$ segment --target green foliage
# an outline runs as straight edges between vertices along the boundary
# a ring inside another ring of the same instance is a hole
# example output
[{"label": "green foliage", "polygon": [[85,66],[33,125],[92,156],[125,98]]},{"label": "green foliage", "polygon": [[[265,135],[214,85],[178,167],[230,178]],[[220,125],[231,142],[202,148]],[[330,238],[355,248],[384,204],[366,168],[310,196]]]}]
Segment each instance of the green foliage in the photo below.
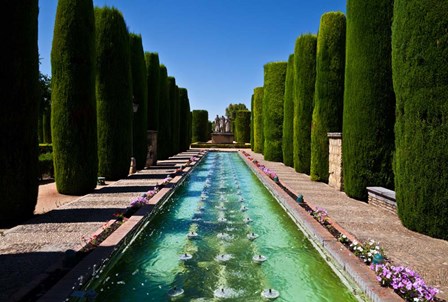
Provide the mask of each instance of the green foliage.
[{"label": "green foliage", "polygon": [[348,196],[363,200],[367,198],[366,186],[381,186],[393,189],[392,161],[394,146],[395,97],[392,85],[391,58],[391,26],[393,11],[393,1],[388,0],[368,1],[360,1],[348,0],[347,5],[347,25],[345,79],[342,144],[343,152],[343,162],[344,190]]},{"label": "green foliage", "polygon": [[264,143],[263,120],[263,103],[264,87],[258,87],[254,89],[254,108],[253,112],[254,116],[254,152],[263,153]]},{"label": "green foliage", "polygon": [[179,139],[180,151],[184,151],[188,150],[191,142],[189,139],[189,129],[191,129],[190,118],[190,107],[188,95],[188,92],[186,88],[180,88],[179,91],[180,113],[180,123],[179,130],[180,128]]},{"label": "green foliage", "polygon": [[447,240],[448,236],[448,128],[446,117],[448,113],[448,46],[448,18],[446,13],[448,9],[448,1],[395,0],[392,33],[393,82],[397,101],[395,131],[396,154],[394,164],[396,197],[399,216],[405,226],[416,231]]},{"label": "green foliage", "polygon": [[2,3],[2,25],[1,29],[2,43],[2,59],[0,71],[1,78],[0,91],[0,98],[2,105],[0,112],[0,134],[1,138],[0,159],[0,225],[5,225],[27,219],[32,216],[37,199],[38,187],[37,177],[38,169],[38,151],[37,147],[38,139],[37,135],[39,94],[38,79],[39,75],[38,62],[37,34],[38,22],[38,0],[28,1],[7,1]]},{"label": "green foliage", "polygon": [[170,156],[171,146],[171,122],[170,118],[171,114],[171,108],[169,100],[169,89],[168,80],[167,69],[164,65],[160,65],[160,75],[159,82],[160,86],[159,103],[159,121],[158,140],[157,144],[158,148],[157,155],[158,159],[166,159]]},{"label": "green foliage", "polygon": [[237,111],[242,110],[248,110],[248,109],[245,104],[240,103],[236,104],[232,104],[232,103],[225,109],[225,113],[226,117],[230,119],[230,128],[236,138],[237,133],[236,132],[237,130],[235,126],[236,114]]},{"label": "green foliage", "polygon": [[209,111],[203,110],[193,110],[192,113],[192,142],[206,142],[208,141],[209,133],[208,112]]},{"label": "green foliage", "polygon": [[159,130],[159,115],[160,81],[160,65],[158,53],[150,52],[146,52],[145,57],[147,73],[148,102],[147,111],[148,109],[147,117],[148,127],[147,125],[148,130]]},{"label": "green foliage", "polygon": [[51,127],[56,185],[59,192],[63,194],[76,195],[82,195],[92,191],[96,187],[98,166],[97,147],[97,130],[95,92],[95,28],[94,13],[92,1],[81,1],[59,0],[57,9],[51,56],[52,71],[51,118]]},{"label": "green foliage", "polygon": [[38,132],[39,142],[44,143],[51,143],[51,126],[50,122],[51,118],[51,78],[45,74],[39,73],[39,90],[40,94],[39,101],[39,109]]},{"label": "green foliage", "polygon": [[287,166],[293,167],[294,163],[293,156],[293,138],[294,106],[294,53],[289,56],[288,62],[285,83],[284,108],[283,131],[282,145],[283,157],[283,163]]},{"label": "green foliage", "polygon": [[43,177],[43,175],[47,175],[51,177],[55,176],[54,175],[53,155],[52,153],[43,153],[45,154],[40,154],[38,158],[39,162],[39,169],[38,176],[41,180]]},{"label": "green foliage", "polygon": [[250,127],[250,139],[251,149],[253,152],[254,148],[253,146],[254,138],[254,118],[253,114],[254,106],[254,96],[252,93],[251,102],[251,110]]},{"label": "green foliage", "polygon": [[235,126],[237,130],[236,131],[237,134],[235,139],[237,143],[249,143],[250,141],[250,130],[251,112],[247,110],[240,110],[236,112]]},{"label": "green foliage", "polygon": [[294,134],[293,145],[294,157],[294,167],[297,172],[309,174],[311,162],[311,128],[313,108],[313,102],[315,86],[316,66],[316,50],[317,38],[315,35],[307,34],[301,36],[296,40],[294,58],[294,72],[295,76],[294,81],[295,90],[294,107]]},{"label": "green foliage", "polygon": [[170,156],[177,154],[179,151],[179,133],[180,129],[179,128],[180,123],[179,116],[180,118],[179,94],[177,85],[174,77],[168,76],[168,86],[170,109],[171,114],[170,117],[171,131],[170,152]]},{"label": "green foliage", "polygon": [[344,84],[346,21],[345,14],[338,12],[332,12],[322,15],[321,20],[317,43],[316,70],[316,77],[314,101],[314,108],[312,117],[311,140],[311,164],[310,175],[312,180],[327,182],[328,180],[329,143],[327,135],[328,132],[342,132],[342,122],[343,104]]},{"label": "green foliage", "polygon": [[97,65],[96,85],[98,129],[98,145],[99,175],[111,180],[123,178],[128,176],[132,145],[132,116],[133,112],[132,105],[132,86],[130,58],[129,35],[122,14],[114,8],[95,8]]},{"label": "green foliage", "polygon": [[147,84],[147,77],[146,66],[141,36],[131,33],[129,37],[130,47],[130,57],[132,78],[133,100],[134,103],[138,104],[137,112],[134,113],[133,118],[133,155],[136,160],[136,167],[140,170],[144,168],[146,163],[147,148],[147,119],[148,115],[147,102],[147,95],[148,91]]},{"label": "green foliage", "polygon": [[282,151],[283,119],[283,108],[287,62],[272,62],[264,65],[264,84],[263,107],[264,159],[271,161],[282,161]]}]

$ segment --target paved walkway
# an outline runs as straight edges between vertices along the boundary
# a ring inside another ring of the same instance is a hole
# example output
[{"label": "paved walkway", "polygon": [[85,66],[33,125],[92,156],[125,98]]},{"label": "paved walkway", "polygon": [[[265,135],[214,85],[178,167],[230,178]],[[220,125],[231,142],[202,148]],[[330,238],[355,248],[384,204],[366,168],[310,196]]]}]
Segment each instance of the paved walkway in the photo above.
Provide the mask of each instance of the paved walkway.
[{"label": "paved walkway", "polygon": [[246,150],[255,159],[270,169],[276,172],[280,180],[285,183],[296,193],[302,194],[305,200],[328,211],[330,217],[360,241],[366,241],[370,239],[380,242],[386,254],[395,264],[407,266],[418,272],[429,285],[439,288],[442,292],[437,296],[448,300],[448,241],[436,239],[411,231],[403,227],[397,215],[385,210],[348,197],[342,192],[336,190],[323,183],[311,181],[308,175],[298,173],[292,168],[277,162],[265,161],[263,155]]},{"label": "paved walkway", "polygon": [[165,161],[159,161],[158,166],[143,170],[124,179],[114,182],[107,182],[105,186],[100,186],[92,193],[81,197],[60,195],[56,192],[54,184],[48,184],[39,190],[38,204],[35,212],[45,212],[54,209],[42,215],[38,215],[23,224],[8,230],[2,230],[0,241],[0,301],[12,301],[33,286],[33,282],[46,275],[46,272],[63,259],[66,250],[77,250],[83,245],[83,237],[88,237],[110,220],[114,218],[114,214],[124,212],[129,205],[130,201],[151,189],[169,174],[174,173],[176,165],[184,164],[192,155],[197,155],[199,151],[193,151],[184,153]]}]

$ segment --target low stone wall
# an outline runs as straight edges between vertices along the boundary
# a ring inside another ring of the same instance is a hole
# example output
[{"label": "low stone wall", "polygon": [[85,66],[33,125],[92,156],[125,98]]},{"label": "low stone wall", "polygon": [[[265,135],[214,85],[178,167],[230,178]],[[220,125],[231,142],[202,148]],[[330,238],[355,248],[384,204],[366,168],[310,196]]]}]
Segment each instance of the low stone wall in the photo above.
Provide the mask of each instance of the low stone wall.
[{"label": "low stone wall", "polygon": [[397,212],[396,207],[395,192],[391,190],[381,187],[367,187],[368,195],[368,203],[388,210],[394,213],[396,213]]}]

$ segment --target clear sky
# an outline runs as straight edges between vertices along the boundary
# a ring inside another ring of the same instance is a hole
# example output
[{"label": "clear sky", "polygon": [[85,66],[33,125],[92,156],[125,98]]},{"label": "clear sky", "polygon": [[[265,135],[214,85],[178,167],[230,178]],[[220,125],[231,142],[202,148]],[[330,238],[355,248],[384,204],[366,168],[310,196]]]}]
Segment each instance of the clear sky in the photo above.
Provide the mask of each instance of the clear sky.
[{"label": "clear sky", "polygon": [[[177,85],[188,89],[191,109],[208,109],[210,121],[216,114],[224,115],[226,107],[231,103],[244,103],[250,109],[250,100],[254,88],[263,85],[263,64],[274,61],[286,61],[293,51],[296,38],[302,33],[317,33],[321,15],[330,11],[345,11],[346,1],[341,0],[121,0],[93,0],[96,6],[114,6],[122,12],[130,32],[141,34],[145,51],[158,52],[161,63],[167,66],[169,75],[175,77]],[[39,0],[39,49],[41,60],[40,68],[43,73],[51,75],[50,55],[57,0]]]}]

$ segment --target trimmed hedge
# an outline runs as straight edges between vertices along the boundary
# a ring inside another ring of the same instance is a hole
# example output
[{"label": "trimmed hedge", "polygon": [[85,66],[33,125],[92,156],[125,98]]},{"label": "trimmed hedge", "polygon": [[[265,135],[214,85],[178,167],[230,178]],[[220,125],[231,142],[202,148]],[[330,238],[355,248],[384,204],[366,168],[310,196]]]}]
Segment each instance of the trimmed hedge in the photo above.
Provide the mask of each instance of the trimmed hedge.
[{"label": "trimmed hedge", "polygon": [[311,180],[327,182],[329,175],[329,141],[327,135],[328,132],[342,132],[342,123],[344,84],[345,56],[346,20],[345,15],[340,12],[331,12],[323,14],[321,18],[317,44],[316,69],[316,77],[314,101],[314,108],[312,117],[311,140],[311,161],[310,174]]},{"label": "trimmed hedge", "polygon": [[310,34],[306,34],[301,36],[296,40],[294,58],[294,71],[295,75],[294,84],[295,88],[294,109],[294,167],[297,172],[309,174],[311,162],[311,128],[313,108],[313,103],[315,86],[316,66],[316,54],[317,36]]},{"label": "trimmed hedge", "polygon": [[0,225],[4,225],[25,220],[32,216],[37,201],[38,187],[37,175],[38,171],[38,139],[37,135],[38,117],[39,89],[38,83],[39,77],[37,36],[38,24],[38,0],[28,1],[3,1],[2,6],[3,15],[2,20],[2,49],[3,53],[0,71],[1,79],[0,98],[2,102],[2,108],[0,112],[0,133],[2,144],[0,151]]},{"label": "trimmed hedge", "polygon": [[251,100],[251,110],[250,127],[250,139],[251,149],[253,152],[254,148],[253,146],[254,138],[254,116],[253,112],[254,108],[254,96],[252,93]]},{"label": "trimmed hedge", "polygon": [[287,166],[294,167],[293,152],[293,138],[294,106],[294,53],[289,56],[288,62],[285,83],[284,108],[283,131],[282,147],[283,155],[283,163]]},{"label": "trimmed hedge", "polygon": [[265,160],[282,162],[282,154],[283,116],[283,107],[287,62],[272,62],[264,65],[264,85],[263,108],[264,155]]},{"label": "trimmed hedge", "polygon": [[146,52],[145,57],[147,73],[148,104],[147,109],[147,130],[159,130],[159,119],[160,85],[160,65],[158,53],[152,52]]},{"label": "trimmed hedge", "polygon": [[132,116],[133,112],[132,105],[132,83],[130,61],[129,34],[121,12],[114,8],[95,8],[97,64],[96,86],[98,131],[98,145],[99,175],[111,180],[115,180],[126,177],[129,172],[132,144]]},{"label": "trimmed hedge", "polygon": [[59,0],[57,9],[51,55],[52,75],[52,98],[51,128],[56,186],[60,194],[82,195],[92,191],[96,187],[98,166],[97,147],[97,130],[95,92],[95,26],[93,6],[92,1],[81,1]]},{"label": "trimmed hedge", "polygon": [[180,114],[180,134],[179,132],[180,140],[179,144],[180,146],[180,151],[184,151],[188,150],[191,142],[189,140],[189,129],[191,129],[190,118],[190,106],[188,96],[188,92],[186,88],[179,88]]},{"label": "trimmed hedge", "polygon": [[391,26],[393,11],[393,1],[388,0],[368,1],[361,1],[347,0],[347,26],[345,80],[342,145],[343,151],[343,160],[344,190],[348,196],[362,200],[367,200],[366,186],[380,186],[393,189],[392,155],[394,150],[395,97],[392,84],[391,57]]},{"label": "trimmed hedge", "polygon": [[130,54],[132,78],[133,100],[134,103],[138,104],[137,112],[133,113],[133,155],[136,160],[136,167],[139,171],[144,168],[146,164],[147,148],[147,116],[148,111],[147,106],[147,95],[148,91],[147,84],[147,78],[146,67],[143,48],[141,35],[131,34],[130,35]]},{"label": "trimmed hedge", "polygon": [[437,238],[448,239],[448,143],[447,137],[448,127],[446,117],[448,113],[448,66],[447,62],[448,20],[447,15],[448,1],[395,0],[394,9],[394,19],[392,29],[392,54],[393,80],[397,102],[395,133],[396,152],[394,165],[396,198],[399,216],[405,226],[411,229]]},{"label": "trimmed hedge", "polygon": [[192,113],[192,142],[196,143],[199,142],[207,142],[208,140],[209,134],[208,111],[204,110],[193,110]]},{"label": "trimmed hedge", "polygon": [[237,134],[235,139],[237,143],[250,143],[250,128],[251,112],[247,110],[240,110],[236,112],[235,126],[237,130],[236,132]]},{"label": "trimmed hedge", "polygon": [[169,91],[170,115],[171,131],[170,152],[170,156],[177,154],[179,151],[179,128],[180,122],[179,118],[180,114],[179,99],[179,94],[177,85],[174,77],[169,76],[168,79]]},{"label": "trimmed hedge", "polygon": [[169,101],[169,91],[167,69],[164,65],[160,65],[160,73],[159,84],[160,90],[159,99],[159,128],[157,137],[158,137],[157,147],[158,147],[157,155],[158,159],[166,159],[170,156],[171,144],[170,146],[171,138],[171,123],[170,119],[171,113],[171,107]]},{"label": "trimmed hedge", "polygon": [[258,87],[254,89],[254,108],[253,112],[254,116],[254,152],[263,153],[264,143],[263,120],[263,103],[264,87]]}]

